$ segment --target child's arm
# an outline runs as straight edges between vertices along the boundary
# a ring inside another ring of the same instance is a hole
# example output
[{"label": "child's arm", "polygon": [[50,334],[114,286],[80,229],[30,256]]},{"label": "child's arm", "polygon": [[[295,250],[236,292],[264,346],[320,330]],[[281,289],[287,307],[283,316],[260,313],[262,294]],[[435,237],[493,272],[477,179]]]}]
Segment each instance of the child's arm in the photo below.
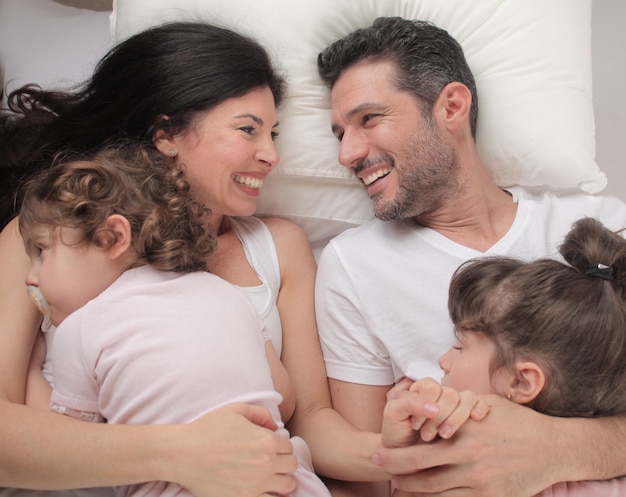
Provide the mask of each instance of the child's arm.
[{"label": "child's arm", "polygon": [[41,331],[36,336],[32,351],[26,379],[25,400],[26,405],[43,409],[48,410],[52,391],[51,386],[43,375],[42,368],[46,354],[46,343]]},{"label": "child's arm", "polygon": [[[391,448],[408,446],[417,443],[420,439],[427,442],[434,440],[437,435],[445,439],[449,438],[469,419],[482,420],[488,412],[488,405],[471,392],[458,392],[448,387],[444,387],[431,378],[425,378],[414,382],[408,379],[401,380],[388,394],[388,400],[383,414],[382,441],[383,445]],[[417,407],[423,405],[424,398],[436,404],[438,408],[428,419],[422,415],[417,416],[412,413],[420,412]]]}]

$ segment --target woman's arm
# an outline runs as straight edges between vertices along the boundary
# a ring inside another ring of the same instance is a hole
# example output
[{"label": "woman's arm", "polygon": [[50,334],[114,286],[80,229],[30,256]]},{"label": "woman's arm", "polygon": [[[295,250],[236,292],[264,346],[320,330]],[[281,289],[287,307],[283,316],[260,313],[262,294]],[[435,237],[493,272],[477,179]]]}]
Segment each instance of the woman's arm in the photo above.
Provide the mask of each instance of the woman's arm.
[{"label": "woman's arm", "polygon": [[48,410],[52,393],[52,389],[45,377],[42,370],[47,350],[45,339],[42,332],[38,332],[36,337],[32,352],[28,369],[25,394],[25,404],[29,406],[36,407],[41,409]]},{"label": "woman's arm", "polygon": [[[3,486],[42,489],[123,485],[158,480],[172,481],[184,486],[199,497],[238,496],[256,496],[271,492],[286,494],[293,490],[296,481],[289,475],[297,466],[290,442],[271,431],[274,427],[268,412],[260,407],[238,404],[215,411],[188,425],[147,426],[113,425],[82,422],[69,417],[1,400],[0,406],[0,481]],[[257,426],[249,421],[266,425],[270,430]]]},{"label": "woman's arm", "polygon": [[315,321],[314,306],[314,286],[316,263],[306,236],[299,227],[283,219],[270,218],[265,220],[272,233],[278,250],[281,273],[281,287],[278,299],[278,305],[283,332],[282,361],[290,375],[296,391],[296,411],[288,425],[290,432],[305,439],[311,450],[316,471],[325,476],[344,480],[363,481],[384,480],[390,477],[373,463],[371,457],[380,442],[379,434],[358,430],[331,407],[329,388]]},{"label": "woman's arm", "polygon": [[33,345],[42,317],[28,296],[26,289],[25,279],[30,263],[19,234],[17,219],[13,219],[0,234],[0,288],[0,399],[6,399],[13,402],[23,404],[25,400],[26,379]]},{"label": "woman's arm", "polygon": [[172,481],[188,488],[197,496],[256,496],[271,492],[285,494],[294,489],[295,480],[290,474],[298,463],[292,453],[291,443],[272,432],[277,427],[266,410],[258,407],[238,404],[215,411],[190,424],[174,426],[131,426],[88,423],[24,405],[27,372],[34,340],[41,318],[26,294],[25,277],[29,263],[14,219],[0,234],[0,370],[0,486],[42,489],[53,489],[125,485],[156,480]]}]

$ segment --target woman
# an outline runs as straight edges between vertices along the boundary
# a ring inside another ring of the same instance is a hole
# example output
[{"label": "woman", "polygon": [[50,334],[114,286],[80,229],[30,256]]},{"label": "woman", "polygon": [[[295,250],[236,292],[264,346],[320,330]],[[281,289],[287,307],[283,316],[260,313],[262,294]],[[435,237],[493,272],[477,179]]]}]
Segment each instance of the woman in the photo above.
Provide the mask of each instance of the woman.
[{"label": "woman", "polygon": [[[28,87],[9,97],[22,116],[3,116],[1,144],[4,161],[16,179],[46,165],[58,151],[68,148],[80,152],[98,149],[108,140],[124,137],[150,142],[184,171],[198,200],[211,209],[210,225],[218,235],[217,248],[207,262],[208,270],[247,290],[261,315],[290,378],[276,385],[285,398],[281,409],[291,433],[307,440],[318,472],[339,479],[386,479],[386,475],[374,466],[370,457],[380,438],[374,434],[357,432],[331,408],[313,310],[313,284],[316,266],[307,239],[300,229],[285,220],[252,218],[262,180],[279,163],[274,141],[278,130],[275,109],[284,96],[284,83],[271,66],[267,53],[256,43],[231,31],[203,24],[175,23],[142,32],[112,49],[98,65],[92,78],[75,93],[53,94]],[[125,484],[149,480],[175,481],[198,495],[256,495],[270,492],[289,493],[294,480],[284,475],[296,466],[289,447],[274,438],[263,448],[271,434],[241,419],[247,415],[260,424],[264,413],[244,411],[239,405],[190,425],[175,427],[124,427],[81,424],[21,405],[29,391],[24,387],[29,357],[40,318],[22,289],[28,261],[17,232],[15,219],[0,234],[0,259],[5,266],[0,287],[0,318],[3,330],[0,336],[0,447],[23,444],[9,453],[0,452],[0,484],[52,488]],[[229,464],[220,477],[205,475],[218,464]],[[163,453],[164,438],[181,451]],[[263,471],[254,465],[264,456]],[[190,439],[177,439],[181,432]]]}]

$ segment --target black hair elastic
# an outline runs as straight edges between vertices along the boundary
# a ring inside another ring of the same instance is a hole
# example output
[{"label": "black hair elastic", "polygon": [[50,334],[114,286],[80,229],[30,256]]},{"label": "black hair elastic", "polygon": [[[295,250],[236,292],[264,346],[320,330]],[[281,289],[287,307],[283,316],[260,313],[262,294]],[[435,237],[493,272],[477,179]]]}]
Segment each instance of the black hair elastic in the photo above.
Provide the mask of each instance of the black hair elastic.
[{"label": "black hair elastic", "polygon": [[613,267],[602,264],[598,264],[594,266],[591,266],[586,270],[585,275],[605,280],[609,280],[609,281],[613,279]]}]

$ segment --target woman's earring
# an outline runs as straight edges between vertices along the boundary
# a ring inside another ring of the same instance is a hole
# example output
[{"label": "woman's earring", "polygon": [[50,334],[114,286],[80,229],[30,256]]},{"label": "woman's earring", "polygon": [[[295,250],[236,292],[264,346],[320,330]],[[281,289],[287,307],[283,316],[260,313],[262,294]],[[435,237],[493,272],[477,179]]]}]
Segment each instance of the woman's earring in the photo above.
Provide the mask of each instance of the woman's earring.
[{"label": "woman's earring", "polygon": [[176,151],[174,149],[170,149],[168,152],[169,156],[171,157],[175,157],[176,155]]}]

